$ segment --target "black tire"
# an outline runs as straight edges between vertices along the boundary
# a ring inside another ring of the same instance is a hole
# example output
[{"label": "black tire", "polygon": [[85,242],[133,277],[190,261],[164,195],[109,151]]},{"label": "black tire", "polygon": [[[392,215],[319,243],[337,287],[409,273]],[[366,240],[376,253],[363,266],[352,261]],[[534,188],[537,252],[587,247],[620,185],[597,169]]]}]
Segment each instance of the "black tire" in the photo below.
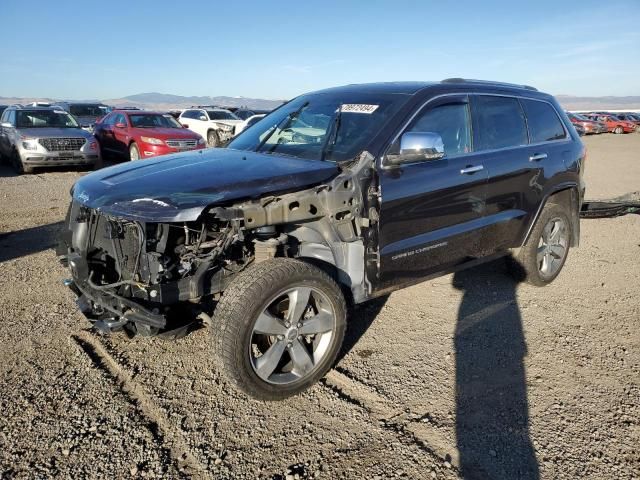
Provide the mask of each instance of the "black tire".
[{"label": "black tire", "polygon": [[[550,283],[558,276],[566,261],[573,237],[572,223],[568,212],[565,207],[552,203],[548,203],[543,209],[528,239],[515,258],[516,262],[514,266],[513,273],[517,278],[522,279],[535,286],[544,286]],[[558,257],[553,256],[553,261],[557,261],[554,270],[547,273],[544,273],[539,260],[539,249],[545,248],[541,245],[545,228],[553,221],[561,220],[566,228],[566,236],[564,239],[565,247],[563,253]]]},{"label": "black tire", "polygon": [[136,143],[134,142],[130,144],[129,149],[129,160],[131,161],[140,160],[140,153]]},{"label": "black tire", "polygon": [[33,173],[34,169],[33,167],[25,165],[22,161],[19,154],[16,150],[13,150],[11,157],[11,162],[14,169],[18,174],[29,174]]},{"label": "black tire", "polygon": [[[318,267],[294,259],[278,258],[265,261],[249,267],[235,278],[223,294],[216,308],[213,319],[212,334],[217,354],[226,376],[238,389],[259,400],[280,400],[301,392],[317,382],[333,365],[343,342],[346,325],[347,309],[345,299],[340,288],[334,280]],[[322,293],[335,313],[335,321],[329,344],[321,358],[308,373],[297,380],[286,384],[276,384],[266,381],[257,374],[252,362],[252,348],[254,329],[258,318],[271,302],[289,290],[296,287],[311,288]]]},{"label": "black tire", "polygon": [[614,129],[614,133],[616,134],[620,134],[624,133],[624,131],[622,127],[618,126]]},{"label": "black tire", "polygon": [[207,133],[207,146],[214,148],[220,145],[220,139],[217,133],[213,130],[209,130]]}]

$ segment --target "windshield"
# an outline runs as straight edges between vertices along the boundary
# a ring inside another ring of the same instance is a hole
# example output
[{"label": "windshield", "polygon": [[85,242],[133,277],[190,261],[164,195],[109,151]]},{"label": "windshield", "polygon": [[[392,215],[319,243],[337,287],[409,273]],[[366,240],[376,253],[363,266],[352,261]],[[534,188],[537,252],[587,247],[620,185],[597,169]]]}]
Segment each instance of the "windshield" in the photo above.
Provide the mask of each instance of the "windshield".
[{"label": "windshield", "polygon": [[130,114],[129,118],[132,126],[138,128],[183,128],[170,114]]},{"label": "windshield", "polygon": [[66,112],[61,110],[16,110],[16,128],[43,128],[47,127],[68,128],[79,128],[78,124],[74,118]]},{"label": "windshield", "polygon": [[79,116],[94,116],[98,117],[103,116],[109,112],[109,107],[102,105],[95,104],[93,105],[70,105],[69,110],[72,115]]},{"label": "windshield", "polygon": [[255,113],[251,111],[245,110],[239,110],[234,113],[236,117],[241,118],[239,119],[245,120],[254,115],[255,115]]},{"label": "windshield", "polygon": [[238,120],[240,119],[233,114],[233,113],[226,111],[207,111],[208,117],[209,115],[210,120]]},{"label": "windshield", "polygon": [[392,115],[396,113],[409,97],[401,94],[381,94],[340,92],[312,94],[298,97],[265,117],[242,133],[229,144],[228,148],[292,156],[305,159],[326,160],[338,162],[351,159],[363,151]]}]

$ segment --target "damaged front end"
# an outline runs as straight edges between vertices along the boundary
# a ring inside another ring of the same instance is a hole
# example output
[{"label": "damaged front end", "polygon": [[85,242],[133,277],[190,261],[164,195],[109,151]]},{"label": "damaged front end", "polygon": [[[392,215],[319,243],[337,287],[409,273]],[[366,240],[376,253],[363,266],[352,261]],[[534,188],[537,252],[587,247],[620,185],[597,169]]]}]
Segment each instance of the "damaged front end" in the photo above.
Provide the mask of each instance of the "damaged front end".
[{"label": "damaged front end", "polygon": [[205,208],[196,220],[161,222],[142,221],[138,216],[125,217],[87,206],[76,195],[70,207],[59,253],[61,259],[70,269],[72,278],[65,283],[77,294],[78,307],[96,329],[105,332],[124,330],[129,334],[154,335],[160,334],[179,335],[200,318],[208,319],[213,311],[217,299],[236,274],[252,263],[279,256],[301,258],[331,266],[341,283],[352,289],[355,301],[363,300],[370,291],[365,272],[365,244],[374,231],[368,227],[377,219],[373,199],[377,198],[371,185],[373,156],[365,153],[331,180],[318,186],[280,195],[265,195],[258,199]]},{"label": "damaged front end", "polygon": [[205,296],[222,291],[225,280],[233,273],[242,269],[246,264],[246,255],[242,243],[242,236],[238,220],[217,218],[214,214],[204,214],[198,222],[170,223],[156,223],[132,221],[106,215],[73,201],[68,214],[68,229],[62,243],[64,252],[60,259],[70,267],[72,279],[66,283],[78,296],[78,304],[82,313],[101,331],[111,331],[127,327],[129,332],[148,335],[184,328],[203,310],[199,300]]}]

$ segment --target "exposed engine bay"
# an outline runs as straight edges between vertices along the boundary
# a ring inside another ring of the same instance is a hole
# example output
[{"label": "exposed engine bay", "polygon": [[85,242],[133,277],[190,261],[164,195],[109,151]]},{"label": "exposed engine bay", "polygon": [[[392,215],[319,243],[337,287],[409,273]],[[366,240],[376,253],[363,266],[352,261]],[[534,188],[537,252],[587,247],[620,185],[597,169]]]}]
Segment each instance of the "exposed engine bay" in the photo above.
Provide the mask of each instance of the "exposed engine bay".
[{"label": "exposed engine bay", "polygon": [[376,229],[370,228],[377,220],[377,193],[373,173],[373,157],[365,151],[358,159],[342,167],[342,172],[328,182],[305,190],[235,203],[231,205],[208,207],[195,221],[158,223],[141,221],[114,216],[86,206],[75,199],[70,207],[67,220],[69,229],[64,236],[59,252],[62,261],[70,267],[73,278],[65,283],[78,295],[79,308],[98,330],[105,332],[124,330],[131,335],[179,334],[199,318],[207,320],[215,307],[216,300],[236,274],[252,263],[279,256],[309,259],[330,268],[343,284],[350,286],[355,301],[364,301],[371,290],[365,273],[367,257],[375,270],[377,251],[365,251],[365,245],[375,245]]}]

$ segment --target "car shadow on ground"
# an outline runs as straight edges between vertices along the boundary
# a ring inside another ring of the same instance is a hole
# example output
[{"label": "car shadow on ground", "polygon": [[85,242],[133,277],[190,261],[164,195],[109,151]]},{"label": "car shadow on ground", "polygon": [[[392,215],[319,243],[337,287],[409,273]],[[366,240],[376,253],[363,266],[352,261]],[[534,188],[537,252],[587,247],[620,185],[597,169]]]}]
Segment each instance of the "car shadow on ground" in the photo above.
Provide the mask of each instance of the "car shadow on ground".
[{"label": "car shadow on ground", "polygon": [[[456,434],[461,476],[466,479],[539,479],[539,471],[529,433],[529,414],[524,360],[527,350],[516,292],[518,280],[504,272],[504,261],[497,261],[471,269],[458,272],[453,277],[453,286],[464,293],[459,307],[454,340],[456,364]],[[522,273],[514,276],[522,278]]]},{"label": "car shadow on ground", "polygon": [[58,241],[58,237],[63,227],[63,221],[53,223],[11,232],[4,233],[0,233],[0,263],[17,258],[36,253],[52,248],[56,247]]}]

